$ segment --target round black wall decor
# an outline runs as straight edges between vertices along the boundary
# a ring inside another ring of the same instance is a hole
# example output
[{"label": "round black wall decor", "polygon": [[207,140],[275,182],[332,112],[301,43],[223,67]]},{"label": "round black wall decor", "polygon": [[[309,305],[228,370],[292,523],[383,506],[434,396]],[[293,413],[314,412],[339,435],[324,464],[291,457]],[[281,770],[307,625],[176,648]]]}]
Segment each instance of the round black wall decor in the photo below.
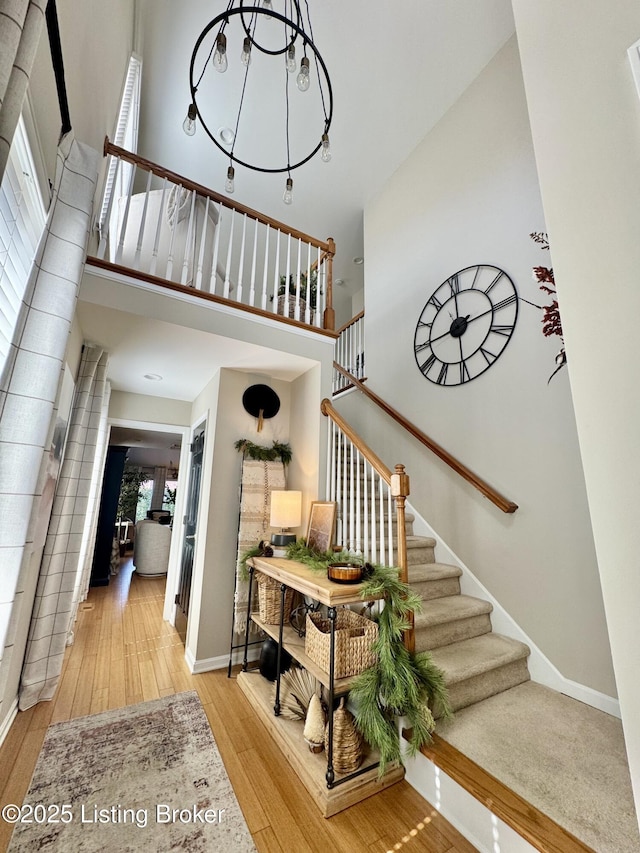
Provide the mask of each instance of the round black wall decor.
[{"label": "round black wall decor", "polygon": [[242,401],[244,409],[251,415],[258,419],[258,426],[257,431],[261,432],[263,419],[269,419],[273,417],[278,413],[280,406],[280,400],[276,392],[270,387],[264,384],[256,384],[247,388],[243,395]]},{"label": "round black wall decor", "polygon": [[456,272],[446,280],[432,293],[418,319],[414,339],[414,353],[418,367],[425,378],[434,383],[443,386],[461,385],[479,376],[495,362],[505,349],[515,328],[518,312],[518,296],[514,283],[505,272],[492,265],[474,265]]}]

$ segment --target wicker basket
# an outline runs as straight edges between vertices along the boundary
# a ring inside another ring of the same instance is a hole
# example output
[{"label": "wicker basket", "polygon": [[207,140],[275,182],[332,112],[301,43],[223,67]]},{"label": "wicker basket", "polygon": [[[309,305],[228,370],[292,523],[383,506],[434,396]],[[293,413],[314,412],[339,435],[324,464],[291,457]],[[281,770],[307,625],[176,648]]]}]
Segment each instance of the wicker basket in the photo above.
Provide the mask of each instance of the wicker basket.
[{"label": "wicker basket", "polygon": [[[258,585],[258,598],[259,616],[264,623],[271,625],[280,625],[281,593],[281,583],[274,579],[260,572],[256,572],[255,578]],[[293,597],[293,590],[287,587],[285,594],[285,599],[284,604],[285,608],[284,621],[287,622],[292,611]]]},{"label": "wicker basket", "polygon": [[[343,697],[338,708],[333,714],[333,768],[340,773],[351,773],[359,767],[363,760],[363,740],[362,736],[355,726],[354,718],[350,711],[345,707],[345,698]],[[325,749],[328,753],[328,736],[329,726],[325,730]]]},{"label": "wicker basket", "polygon": [[[355,675],[371,666],[375,661],[375,655],[371,648],[378,635],[378,627],[376,623],[348,609],[339,609],[336,615],[335,628],[334,677],[338,679]],[[307,613],[305,643],[305,652],[311,660],[328,674],[330,666],[330,620],[317,612]]]}]

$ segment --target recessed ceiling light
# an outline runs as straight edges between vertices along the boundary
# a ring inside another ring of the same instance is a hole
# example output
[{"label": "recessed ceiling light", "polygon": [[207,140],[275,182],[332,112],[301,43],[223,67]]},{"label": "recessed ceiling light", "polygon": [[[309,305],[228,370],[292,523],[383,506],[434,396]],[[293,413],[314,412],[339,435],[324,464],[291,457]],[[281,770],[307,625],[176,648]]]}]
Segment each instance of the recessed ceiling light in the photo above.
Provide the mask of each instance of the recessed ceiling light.
[{"label": "recessed ceiling light", "polygon": [[217,134],[222,143],[226,145],[230,145],[233,143],[235,136],[234,131],[230,128],[226,127],[222,127],[218,129]]},{"label": "recessed ceiling light", "polygon": [[344,285],[344,279],[338,278],[334,280],[334,284],[338,286],[340,286]]},{"label": "recessed ceiling light", "polygon": [[362,265],[364,262],[364,258],[362,257],[354,257],[353,259],[353,263],[357,265]]},{"label": "recessed ceiling light", "polygon": [[144,375],[144,378],[151,381],[160,381],[164,378],[161,375],[153,373],[149,373]]}]

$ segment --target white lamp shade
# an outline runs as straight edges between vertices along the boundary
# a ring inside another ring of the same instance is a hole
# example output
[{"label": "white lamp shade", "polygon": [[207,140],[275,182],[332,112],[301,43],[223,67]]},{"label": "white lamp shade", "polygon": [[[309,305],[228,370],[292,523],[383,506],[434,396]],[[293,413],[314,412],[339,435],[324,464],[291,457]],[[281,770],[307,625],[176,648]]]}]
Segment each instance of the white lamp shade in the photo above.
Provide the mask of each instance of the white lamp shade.
[{"label": "white lamp shade", "polygon": [[270,526],[283,529],[295,527],[299,526],[301,522],[301,505],[302,493],[299,491],[279,491],[273,490],[271,495]]}]

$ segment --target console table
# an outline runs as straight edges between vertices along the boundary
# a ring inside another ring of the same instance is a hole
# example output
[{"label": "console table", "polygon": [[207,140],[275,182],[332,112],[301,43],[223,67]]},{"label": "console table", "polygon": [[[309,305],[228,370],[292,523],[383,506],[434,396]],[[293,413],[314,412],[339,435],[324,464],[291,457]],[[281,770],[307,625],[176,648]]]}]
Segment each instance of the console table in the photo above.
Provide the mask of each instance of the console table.
[{"label": "console table", "polygon": [[238,676],[238,683],[270,733],[317,804],[326,818],[396,783],[404,777],[404,767],[396,764],[389,766],[381,778],[377,758],[372,751],[365,758],[365,765],[350,775],[334,772],[332,751],[333,741],[333,714],[329,714],[328,753],[312,754],[302,738],[302,723],[280,717],[280,685],[279,664],[280,652],[284,649],[325,687],[328,694],[328,706],[332,709],[334,697],[348,692],[352,678],[335,679],[333,655],[330,656],[330,673],[325,672],[306,656],[304,641],[294,629],[284,624],[284,611],[282,607],[280,625],[265,624],[256,613],[251,613],[254,572],[257,570],[281,583],[282,603],[287,588],[293,589],[327,607],[330,623],[335,626],[336,607],[346,604],[364,603],[361,597],[361,584],[338,584],[311,570],[303,564],[286,559],[255,557],[249,561],[250,581],[248,616],[267,634],[278,642],[278,674],[275,684],[266,680],[258,671],[247,669],[247,656],[249,625],[248,618],[243,669]]}]

